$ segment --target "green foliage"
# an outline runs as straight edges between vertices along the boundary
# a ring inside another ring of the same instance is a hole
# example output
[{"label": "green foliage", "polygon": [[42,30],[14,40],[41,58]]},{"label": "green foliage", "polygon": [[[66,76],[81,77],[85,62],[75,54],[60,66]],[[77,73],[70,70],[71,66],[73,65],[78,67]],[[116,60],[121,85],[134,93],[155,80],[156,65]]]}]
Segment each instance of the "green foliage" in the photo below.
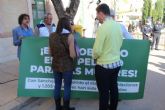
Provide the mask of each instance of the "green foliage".
[{"label": "green foliage", "polygon": [[155,9],[152,10],[153,21],[154,20],[155,21],[159,20],[163,20],[164,14],[165,0],[157,0],[157,2],[155,4]]},{"label": "green foliage", "polygon": [[165,24],[165,0],[162,2],[164,2],[164,6],[163,15],[163,21]]},{"label": "green foliage", "polygon": [[142,0],[144,1],[143,8],[143,14],[142,18],[143,22],[150,16],[151,16],[152,12],[151,14],[152,10],[152,0]]}]

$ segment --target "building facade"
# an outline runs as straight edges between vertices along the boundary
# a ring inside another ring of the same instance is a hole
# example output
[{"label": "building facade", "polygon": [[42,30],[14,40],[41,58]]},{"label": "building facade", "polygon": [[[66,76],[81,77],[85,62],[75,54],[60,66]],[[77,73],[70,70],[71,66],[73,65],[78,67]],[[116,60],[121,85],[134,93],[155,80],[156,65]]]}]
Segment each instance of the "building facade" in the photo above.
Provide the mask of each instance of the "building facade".
[{"label": "building facade", "polygon": [[11,36],[11,32],[14,27],[18,26],[18,16],[23,13],[29,14],[30,16],[30,21],[31,19],[30,26],[32,27],[36,27],[34,26],[42,20],[43,20],[44,15],[49,12],[53,14],[53,22],[56,23],[57,23],[58,18],[55,11],[54,10],[53,4],[52,4],[51,0],[0,0],[0,25],[1,37],[9,37]]}]

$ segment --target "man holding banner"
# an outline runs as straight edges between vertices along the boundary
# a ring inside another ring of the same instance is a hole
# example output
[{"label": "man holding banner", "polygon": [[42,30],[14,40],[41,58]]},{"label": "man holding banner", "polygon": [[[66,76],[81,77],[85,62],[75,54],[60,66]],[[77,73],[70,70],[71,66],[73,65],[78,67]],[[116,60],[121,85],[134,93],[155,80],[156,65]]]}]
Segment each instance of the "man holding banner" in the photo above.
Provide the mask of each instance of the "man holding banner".
[{"label": "man holding banner", "polygon": [[97,33],[96,38],[93,49],[93,58],[96,59],[95,73],[96,81],[99,92],[99,110],[106,110],[108,109],[108,105],[109,99],[110,97],[110,102],[111,102],[109,110],[117,110],[118,98],[119,95],[118,90],[118,86],[117,81],[118,73],[122,64],[121,60],[120,59],[120,50],[123,41],[121,28],[119,23],[115,22],[114,20],[109,17],[110,13],[110,10],[107,4],[102,4],[98,6],[96,10],[97,12],[97,18],[102,25],[99,27]]}]

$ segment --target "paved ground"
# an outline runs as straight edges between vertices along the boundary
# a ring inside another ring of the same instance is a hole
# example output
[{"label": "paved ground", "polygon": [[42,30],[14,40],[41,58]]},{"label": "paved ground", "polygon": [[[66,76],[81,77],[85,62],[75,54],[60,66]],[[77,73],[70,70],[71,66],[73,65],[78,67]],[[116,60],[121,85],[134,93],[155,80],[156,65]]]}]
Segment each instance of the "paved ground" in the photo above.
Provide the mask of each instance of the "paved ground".
[{"label": "paved ground", "polygon": [[13,45],[12,47],[12,42],[11,38],[0,38],[0,110],[9,110],[16,106],[20,105],[21,104],[30,98],[19,98],[18,99],[17,94],[18,72],[18,63],[16,55],[16,49]]},{"label": "paved ground", "polygon": [[[118,110],[165,110],[165,94],[164,96],[165,90],[165,85],[164,87],[165,81],[165,51],[151,51],[149,60],[148,73],[146,83],[146,87],[145,92],[144,99],[131,101],[123,101],[119,103],[119,105]],[[10,38],[6,38],[4,39],[0,39],[0,44],[4,43],[4,44],[0,46],[0,110],[12,110],[12,107],[14,107],[21,104],[27,100],[29,98],[18,98],[16,94],[17,94],[17,90],[18,66],[18,62],[16,58],[16,48],[12,47]],[[15,110],[54,110],[54,104],[53,99],[47,98],[41,98],[31,101],[33,100],[29,100],[20,108],[15,108]],[[77,110],[97,110],[98,106],[98,101],[96,100],[72,100],[72,105],[76,107]]]},{"label": "paved ground", "polygon": [[16,52],[17,48],[13,46],[12,45],[12,41],[11,37],[7,38],[0,38],[0,63],[4,63],[9,61],[16,60]]}]

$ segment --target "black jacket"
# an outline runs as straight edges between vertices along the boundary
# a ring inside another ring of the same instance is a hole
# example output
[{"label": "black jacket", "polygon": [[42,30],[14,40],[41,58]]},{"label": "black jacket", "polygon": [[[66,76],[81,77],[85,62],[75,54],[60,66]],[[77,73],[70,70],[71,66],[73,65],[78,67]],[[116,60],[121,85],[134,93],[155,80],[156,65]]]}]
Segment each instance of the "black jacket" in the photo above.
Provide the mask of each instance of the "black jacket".
[{"label": "black jacket", "polygon": [[153,30],[154,33],[161,33],[162,28],[163,30],[163,25],[159,24],[155,24]]}]

